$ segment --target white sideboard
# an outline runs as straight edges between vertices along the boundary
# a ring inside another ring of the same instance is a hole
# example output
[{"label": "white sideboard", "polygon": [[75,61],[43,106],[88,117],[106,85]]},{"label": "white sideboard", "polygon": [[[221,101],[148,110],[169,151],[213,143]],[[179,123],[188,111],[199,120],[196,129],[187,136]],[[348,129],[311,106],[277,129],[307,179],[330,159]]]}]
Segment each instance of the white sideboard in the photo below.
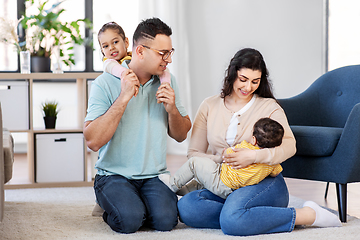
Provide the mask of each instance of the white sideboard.
[{"label": "white sideboard", "polygon": [[[0,99],[2,107],[9,110],[3,113],[3,118],[7,119],[6,123],[10,132],[26,132],[28,135],[28,148],[27,153],[29,176],[29,184],[7,184],[4,188],[45,187],[84,186],[91,186],[93,182],[88,180],[87,171],[87,148],[82,134],[83,122],[86,115],[87,101],[87,82],[94,79],[102,73],[98,72],[81,72],[79,73],[65,73],[61,74],[45,73],[33,73],[29,74],[11,73],[0,73]],[[34,81],[44,81],[55,82],[63,80],[75,80],[77,91],[77,109],[77,127],[70,129],[34,129],[33,122],[33,87]],[[50,142],[42,143],[39,139],[48,139],[53,137],[60,140],[68,139],[68,143],[61,143],[60,152],[65,155],[58,157],[59,151],[53,153],[57,156],[50,157],[52,153],[54,145]],[[49,172],[55,174],[54,169],[58,169],[62,167],[67,168],[72,166],[76,169],[71,174],[62,169],[57,176],[49,177]],[[71,153],[76,156],[74,165],[70,164],[73,159],[71,159]],[[58,159],[66,160],[63,165],[57,163]],[[77,140],[72,143],[74,135]],[[81,140],[77,137],[81,136]],[[62,153],[68,151],[69,153]]]}]

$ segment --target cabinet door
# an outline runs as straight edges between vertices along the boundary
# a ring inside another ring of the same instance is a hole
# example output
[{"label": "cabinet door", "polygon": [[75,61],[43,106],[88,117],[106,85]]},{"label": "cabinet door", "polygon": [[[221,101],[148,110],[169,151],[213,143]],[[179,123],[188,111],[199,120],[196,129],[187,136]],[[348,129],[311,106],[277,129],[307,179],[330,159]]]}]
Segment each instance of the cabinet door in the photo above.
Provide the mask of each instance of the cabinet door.
[{"label": "cabinet door", "polygon": [[29,87],[27,81],[0,81],[0,100],[2,107],[3,127],[11,131],[18,130],[29,130]]},{"label": "cabinet door", "polygon": [[57,134],[36,134],[35,137],[35,152],[35,181],[40,183],[63,182],[69,182],[84,181],[84,142],[82,133],[59,133]]}]

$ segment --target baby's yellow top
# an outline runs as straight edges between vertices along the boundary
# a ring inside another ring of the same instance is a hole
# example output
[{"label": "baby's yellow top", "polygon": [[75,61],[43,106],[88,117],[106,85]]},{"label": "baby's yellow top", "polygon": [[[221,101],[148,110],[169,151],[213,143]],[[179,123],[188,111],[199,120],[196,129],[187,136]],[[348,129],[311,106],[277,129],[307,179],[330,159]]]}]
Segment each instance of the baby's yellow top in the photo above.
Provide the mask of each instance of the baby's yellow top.
[{"label": "baby's yellow top", "polygon": [[[226,163],[222,163],[220,177],[223,183],[230,188],[235,189],[242,187],[256,184],[263,180],[265,177],[269,176],[275,177],[283,170],[280,164],[272,165],[263,164],[255,163],[248,166],[244,168],[238,169],[234,169]],[[260,149],[260,148],[251,144],[244,140],[239,144],[238,144],[233,148],[247,148],[252,150],[256,150]],[[234,152],[232,148],[227,148],[225,152],[228,154]]]}]

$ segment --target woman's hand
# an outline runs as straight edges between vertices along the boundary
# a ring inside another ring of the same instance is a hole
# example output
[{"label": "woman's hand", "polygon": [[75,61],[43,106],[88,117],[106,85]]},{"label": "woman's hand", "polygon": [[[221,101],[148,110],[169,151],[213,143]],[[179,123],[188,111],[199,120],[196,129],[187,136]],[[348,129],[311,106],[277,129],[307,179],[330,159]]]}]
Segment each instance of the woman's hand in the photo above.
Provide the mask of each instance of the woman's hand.
[{"label": "woman's hand", "polygon": [[246,167],[249,165],[254,163],[256,159],[256,154],[255,150],[251,150],[246,148],[233,148],[234,153],[232,153],[226,154],[224,150],[223,155],[222,157],[225,163],[232,167],[234,169],[238,169]]}]

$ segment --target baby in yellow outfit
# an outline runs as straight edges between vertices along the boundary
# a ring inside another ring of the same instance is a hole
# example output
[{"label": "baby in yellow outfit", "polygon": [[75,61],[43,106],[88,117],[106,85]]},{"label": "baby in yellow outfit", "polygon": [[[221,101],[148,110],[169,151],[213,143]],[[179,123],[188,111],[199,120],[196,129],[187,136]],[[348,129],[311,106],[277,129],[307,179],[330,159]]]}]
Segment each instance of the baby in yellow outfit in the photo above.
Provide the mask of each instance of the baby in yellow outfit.
[{"label": "baby in yellow outfit", "polygon": [[[280,164],[272,165],[263,164],[259,163],[254,163],[244,168],[238,169],[234,169],[230,166],[226,164],[222,164],[220,176],[221,180],[224,184],[230,188],[235,189],[242,187],[256,184],[260,182],[265,178],[270,175],[270,176],[275,177],[283,170]],[[245,140],[238,144],[234,148],[246,148],[254,150],[261,149],[253,144],[246,142]],[[233,148],[227,148],[225,153],[234,153]]]},{"label": "baby in yellow outfit", "polygon": [[[255,163],[240,169],[234,169],[226,163],[219,164],[207,158],[199,157],[192,157],[176,172],[174,176],[170,176],[166,174],[161,174],[159,177],[169,188],[175,192],[177,192],[191,180],[194,179],[202,186],[220,197],[225,198],[234,190],[246,186],[253,185],[258,183],[268,176],[275,177],[283,170],[280,164],[274,165],[261,164]],[[253,138],[250,144],[244,140],[239,144],[234,147],[231,147],[225,150],[227,154],[233,152],[233,148],[248,148],[254,150],[262,148],[272,148],[281,145],[284,133],[284,129],[278,122],[268,118],[262,118],[255,123],[253,133]]]}]

